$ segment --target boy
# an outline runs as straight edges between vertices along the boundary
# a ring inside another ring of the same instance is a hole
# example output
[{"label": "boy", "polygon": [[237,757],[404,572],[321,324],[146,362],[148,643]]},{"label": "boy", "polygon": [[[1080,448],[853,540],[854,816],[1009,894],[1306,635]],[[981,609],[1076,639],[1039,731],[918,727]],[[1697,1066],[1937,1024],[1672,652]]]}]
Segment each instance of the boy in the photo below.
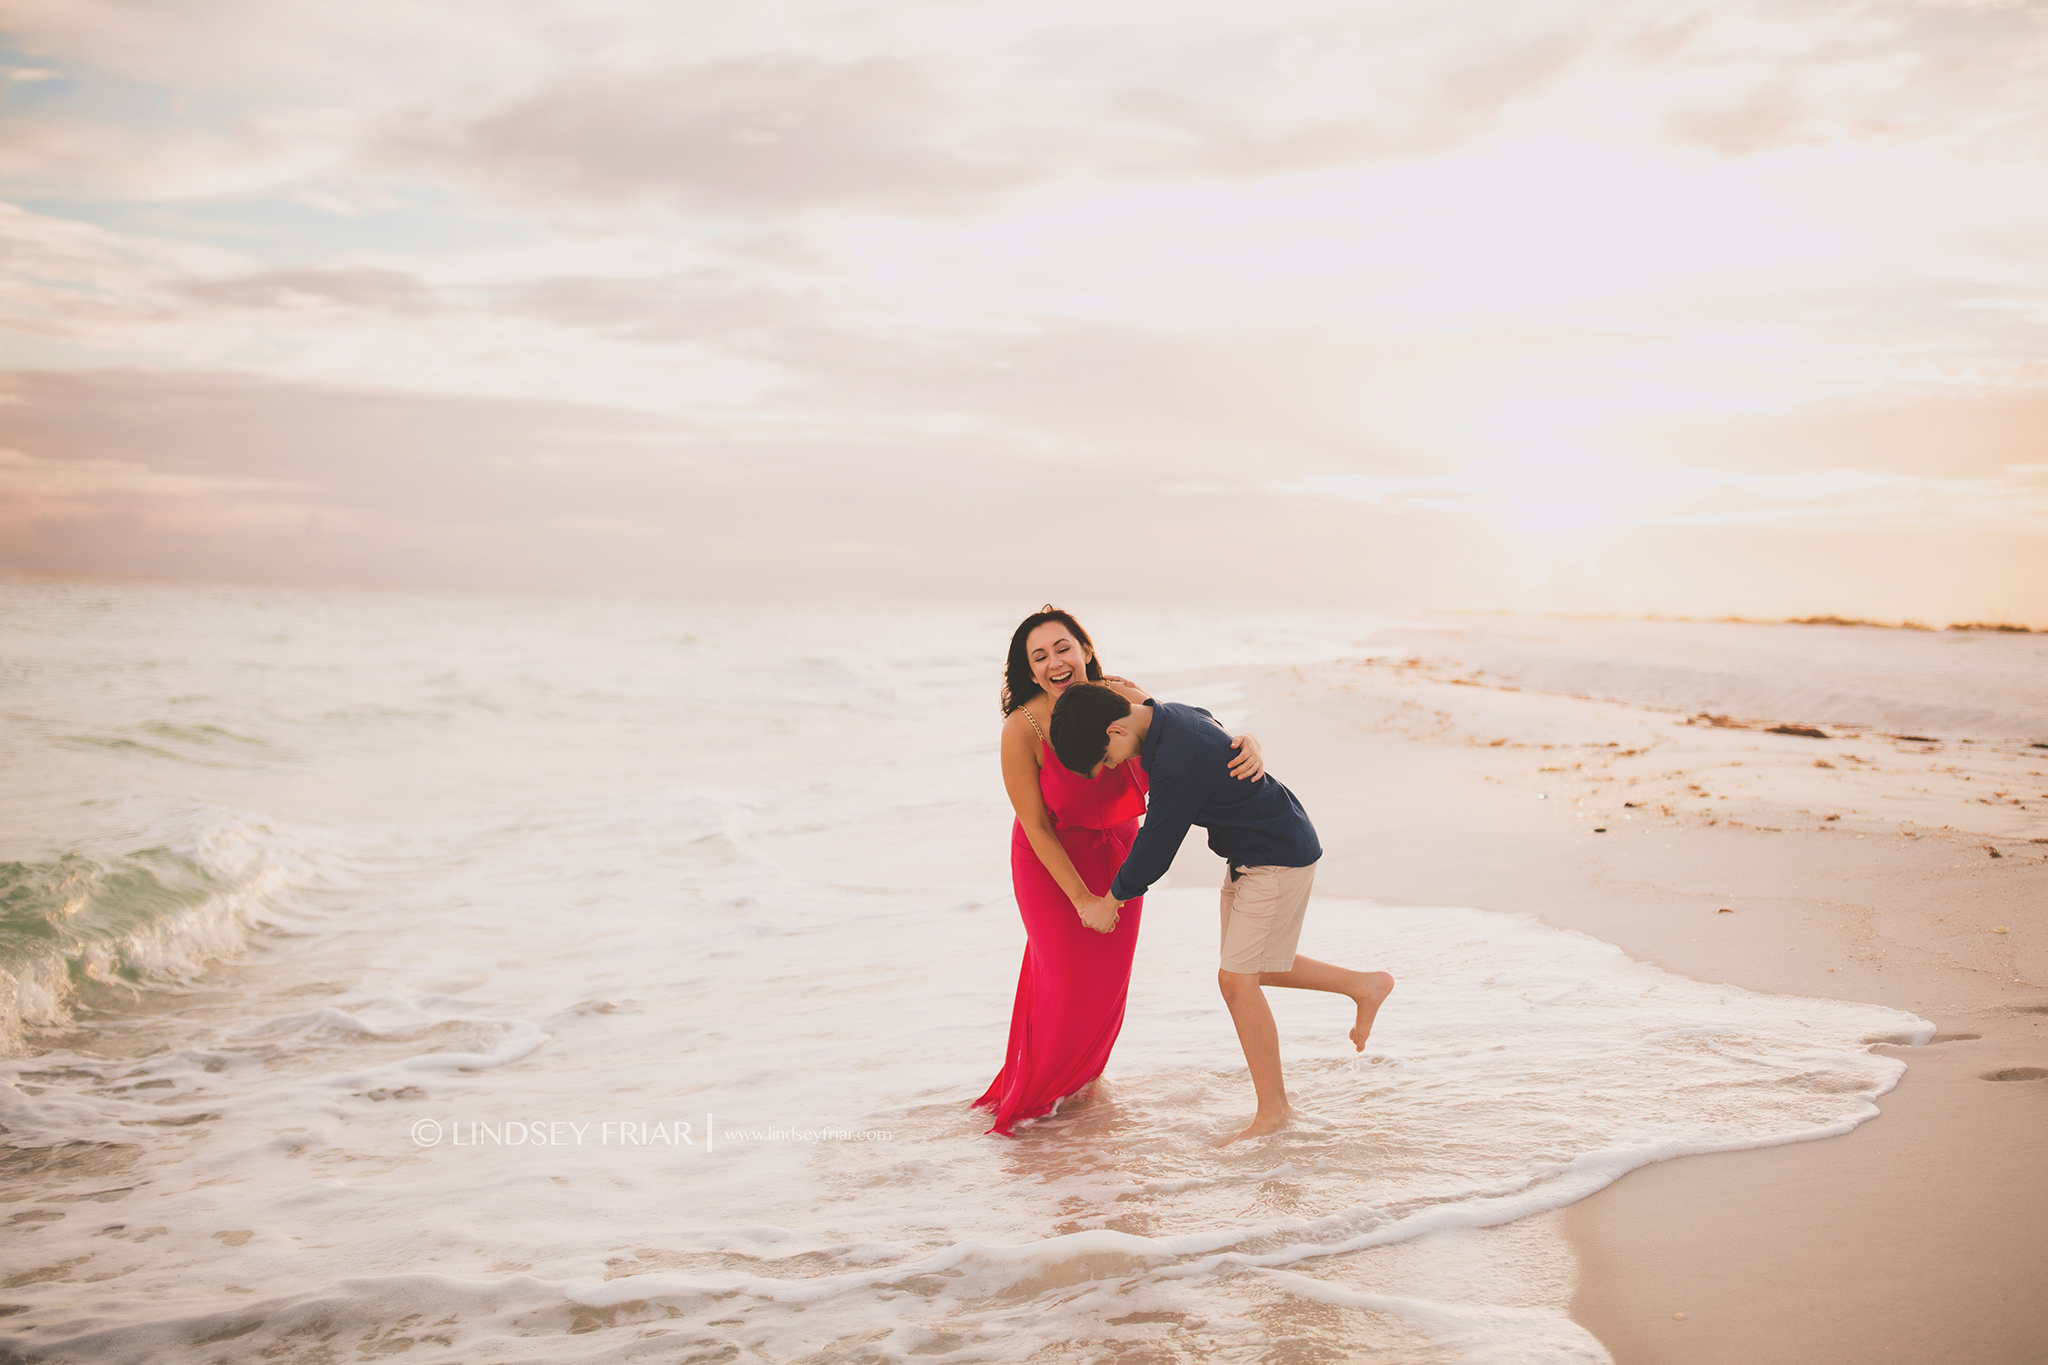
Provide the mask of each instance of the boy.
[{"label": "boy", "polygon": [[1385,972],[1358,972],[1297,955],[1295,950],[1321,847],[1304,810],[1292,793],[1269,775],[1250,783],[1232,780],[1227,765],[1234,755],[1229,737],[1206,710],[1148,700],[1138,707],[1102,683],[1070,685],[1054,708],[1050,730],[1055,754],[1069,770],[1085,775],[1141,756],[1150,784],[1147,818],[1105,897],[1088,896],[1075,904],[1084,922],[1101,933],[1113,930],[1121,903],[1141,896],[1169,867],[1191,824],[1209,829],[1209,846],[1229,864],[1221,898],[1222,944],[1218,981],[1241,1042],[1258,1100],[1253,1122],[1229,1141],[1269,1134],[1285,1126],[1290,1115],[1284,1092],[1275,1023],[1261,987],[1269,985],[1333,992],[1354,999],[1357,1018],[1349,1036],[1360,1052],[1394,980]]}]

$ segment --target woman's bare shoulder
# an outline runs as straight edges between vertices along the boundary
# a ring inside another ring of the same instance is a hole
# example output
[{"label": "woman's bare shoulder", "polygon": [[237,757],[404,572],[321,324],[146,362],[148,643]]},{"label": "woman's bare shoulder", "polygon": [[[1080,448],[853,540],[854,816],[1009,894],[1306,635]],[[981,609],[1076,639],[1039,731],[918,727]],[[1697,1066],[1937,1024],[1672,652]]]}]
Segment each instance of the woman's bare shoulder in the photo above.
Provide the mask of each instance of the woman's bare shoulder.
[{"label": "woman's bare shoulder", "polygon": [[1024,703],[1011,712],[1004,720],[1003,733],[1006,740],[1012,737],[1020,737],[1035,744],[1043,738],[1048,721],[1031,709],[1030,703]]}]

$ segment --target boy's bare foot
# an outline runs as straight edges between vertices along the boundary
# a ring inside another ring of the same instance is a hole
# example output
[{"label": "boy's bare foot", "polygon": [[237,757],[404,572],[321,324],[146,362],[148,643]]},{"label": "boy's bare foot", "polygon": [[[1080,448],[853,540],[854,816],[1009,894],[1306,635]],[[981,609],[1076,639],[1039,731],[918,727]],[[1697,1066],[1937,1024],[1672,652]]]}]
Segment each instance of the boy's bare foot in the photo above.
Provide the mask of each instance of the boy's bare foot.
[{"label": "boy's bare foot", "polygon": [[1287,1127],[1292,1116],[1291,1109],[1280,1113],[1271,1115],[1263,1113],[1258,1114],[1246,1128],[1217,1145],[1222,1146],[1240,1140],[1268,1135]]},{"label": "boy's bare foot", "polygon": [[1386,972],[1356,972],[1358,988],[1351,993],[1357,1005],[1356,1022],[1349,1035],[1357,1050],[1362,1052],[1373,1026],[1378,1010],[1394,988],[1394,978]]}]

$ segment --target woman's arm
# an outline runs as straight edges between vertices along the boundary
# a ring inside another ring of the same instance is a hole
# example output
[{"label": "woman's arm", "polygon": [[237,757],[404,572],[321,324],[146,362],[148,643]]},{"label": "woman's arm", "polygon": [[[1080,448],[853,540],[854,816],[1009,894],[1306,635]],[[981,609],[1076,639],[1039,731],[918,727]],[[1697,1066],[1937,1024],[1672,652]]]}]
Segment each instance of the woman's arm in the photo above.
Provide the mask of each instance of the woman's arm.
[{"label": "woman's arm", "polygon": [[1240,749],[1239,755],[1230,762],[1229,769],[1233,776],[1241,780],[1255,780],[1263,774],[1262,749],[1257,739],[1249,733],[1232,738],[1232,747]]},{"label": "woman's arm", "polygon": [[1014,712],[1003,730],[1001,748],[1003,781],[1019,822],[1040,861],[1072,902],[1091,895],[1056,834],[1054,821],[1042,798],[1036,754],[1037,740],[1028,719]]},{"label": "woman's arm", "polygon": [[[1249,734],[1233,737],[1232,747],[1241,750],[1228,766],[1232,775],[1240,780],[1256,780],[1263,775],[1262,750],[1256,738]],[[1129,679],[1114,675],[1106,675],[1100,680],[1115,689],[1135,705],[1150,700],[1150,694]]]},{"label": "woman's arm", "polygon": [[1100,681],[1114,689],[1134,704],[1140,704],[1150,699],[1151,695],[1144,689],[1130,680],[1116,675],[1105,675]]}]

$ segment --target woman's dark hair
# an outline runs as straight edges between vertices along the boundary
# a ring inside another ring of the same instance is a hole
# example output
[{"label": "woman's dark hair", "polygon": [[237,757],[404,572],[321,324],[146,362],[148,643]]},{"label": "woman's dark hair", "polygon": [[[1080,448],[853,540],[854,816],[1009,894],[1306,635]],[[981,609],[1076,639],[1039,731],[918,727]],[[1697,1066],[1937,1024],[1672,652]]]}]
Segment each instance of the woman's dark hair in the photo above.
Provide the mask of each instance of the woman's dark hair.
[{"label": "woman's dark hair", "polygon": [[1005,669],[1001,701],[1002,714],[1006,717],[1025,702],[1038,695],[1044,690],[1033,678],[1026,642],[1032,631],[1049,621],[1059,621],[1089,653],[1086,671],[1088,680],[1099,681],[1104,675],[1090,637],[1074,618],[1065,611],[1046,604],[1041,610],[1027,617],[1017,628],[1010,643]]}]

